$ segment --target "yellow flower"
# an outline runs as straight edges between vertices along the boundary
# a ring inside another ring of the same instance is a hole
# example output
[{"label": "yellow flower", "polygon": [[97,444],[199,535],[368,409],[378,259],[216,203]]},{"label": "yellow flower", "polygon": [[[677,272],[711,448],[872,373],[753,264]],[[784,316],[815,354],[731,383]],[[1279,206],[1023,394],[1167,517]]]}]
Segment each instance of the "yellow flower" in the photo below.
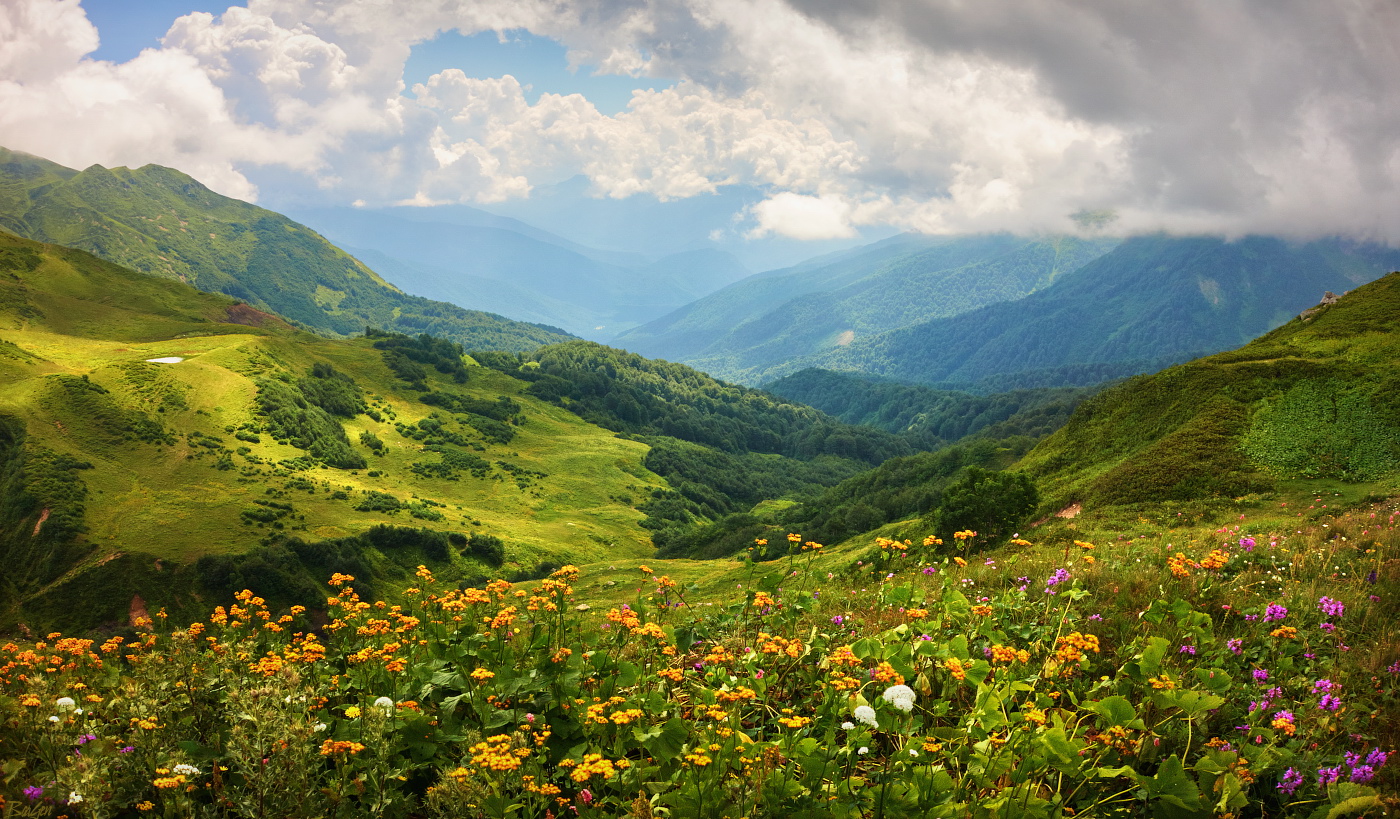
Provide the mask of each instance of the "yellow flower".
[{"label": "yellow flower", "polygon": [[954,557],[954,563],[960,567],[967,567],[967,561],[960,557]]},{"label": "yellow flower", "polygon": [[491,679],[495,676],[494,672],[484,668],[477,668],[471,673],[470,677],[480,683],[481,683]]},{"label": "yellow flower", "polygon": [[352,705],[345,709],[345,717],[353,719],[361,716],[361,709],[357,706]]}]

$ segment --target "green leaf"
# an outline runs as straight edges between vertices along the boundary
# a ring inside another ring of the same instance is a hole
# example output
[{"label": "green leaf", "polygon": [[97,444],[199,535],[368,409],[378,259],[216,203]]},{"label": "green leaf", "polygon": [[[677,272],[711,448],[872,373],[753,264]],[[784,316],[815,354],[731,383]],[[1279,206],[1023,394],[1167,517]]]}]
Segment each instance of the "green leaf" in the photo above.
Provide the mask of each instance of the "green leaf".
[{"label": "green leaf", "polygon": [[1130,701],[1121,696],[1115,695],[1100,701],[1087,704],[1090,709],[1103,718],[1103,727],[1120,726],[1126,726],[1137,718],[1137,713]]},{"label": "green leaf", "polygon": [[673,718],[665,723],[651,727],[645,731],[638,727],[633,730],[634,738],[645,748],[652,757],[662,760],[675,758],[679,756],[688,737],[687,723],[679,718]]},{"label": "green leaf", "polygon": [[1149,778],[1140,776],[1140,782],[1146,788],[1149,798],[1155,798],[1177,807],[1196,812],[1201,809],[1199,790],[1191,777],[1185,770],[1180,759],[1175,756],[1170,756],[1165,759],[1155,775]]}]

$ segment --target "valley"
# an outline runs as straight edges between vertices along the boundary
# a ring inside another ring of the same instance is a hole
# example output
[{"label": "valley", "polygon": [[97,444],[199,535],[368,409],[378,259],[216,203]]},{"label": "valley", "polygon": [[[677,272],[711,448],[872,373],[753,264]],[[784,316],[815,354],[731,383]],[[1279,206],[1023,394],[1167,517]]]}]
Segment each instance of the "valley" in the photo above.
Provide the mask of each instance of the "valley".
[{"label": "valley", "polygon": [[[206,264],[186,245],[151,246],[142,210],[176,190],[165,168],[110,172],[111,245],[66,222],[55,198],[108,178],[11,155],[7,231],[0,234],[0,566],[0,744],[21,766],[1,769],[0,798],[50,813],[96,795],[112,813],[257,815],[254,801],[292,815],[542,815],[566,804],[593,815],[775,815],[800,804],[809,816],[962,815],[1015,802],[1021,815],[1126,814],[1344,816],[1385,809],[1393,800],[1400,550],[1400,370],[1400,273],[1376,273],[1395,258],[1381,247],[1176,238],[895,240],[721,287],[651,329],[746,378],[790,373],[760,389],[544,327],[407,295],[306,228],[271,214],[251,233],[237,226],[250,211],[196,188],[176,212],[187,223],[234,210],[225,233],[301,261],[252,264],[258,252]],[[858,315],[872,328],[897,300],[908,325],[813,356],[799,351]],[[1175,257],[1159,291],[1132,281],[1107,289],[1126,256],[1143,276]],[[1253,255],[1272,261],[1202,285],[1208,266]],[[1300,318],[1293,304],[1323,284],[1348,293]],[[282,767],[260,780],[248,761],[262,753]],[[164,774],[128,776],[123,753]],[[801,311],[783,300],[789,286],[808,287]],[[723,337],[706,321],[744,318]],[[68,236],[76,248],[19,235]],[[511,785],[487,770],[534,776]]]}]

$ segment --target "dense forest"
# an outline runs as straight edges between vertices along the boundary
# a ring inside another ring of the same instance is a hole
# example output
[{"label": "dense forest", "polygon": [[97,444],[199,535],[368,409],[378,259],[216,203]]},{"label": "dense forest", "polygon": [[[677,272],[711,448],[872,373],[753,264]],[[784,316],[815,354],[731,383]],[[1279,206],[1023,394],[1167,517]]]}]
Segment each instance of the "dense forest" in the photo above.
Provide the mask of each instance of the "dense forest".
[{"label": "dense forest", "polygon": [[873,426],[884,430],[926,436],[919,439],[926,449],[976,435],[996,439],[1018,436],[1042,437],[1063,425],[1079,402],[1102,387],[1028,389],[987,395],[867,378],[858,375],[818,369],[807,369],[765,385],[764,389],[782,397],[812,406],[847,423]]}]

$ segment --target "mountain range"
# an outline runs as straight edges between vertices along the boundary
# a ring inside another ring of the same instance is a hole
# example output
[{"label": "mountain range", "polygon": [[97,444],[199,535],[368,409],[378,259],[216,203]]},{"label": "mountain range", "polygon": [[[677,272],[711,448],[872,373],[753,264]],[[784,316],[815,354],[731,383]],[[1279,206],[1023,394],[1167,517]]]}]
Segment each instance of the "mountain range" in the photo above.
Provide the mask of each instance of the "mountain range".
[{"label": "mountain range", "polygon": [[515,220],[462,206],[381,209],[329,208],[292,211],[292,215],[390,278],[396,285],[417,294],[563,328],[576,335],[606,341],[626,329],[669,312],[750,274],[732,255],[720,250],[700,249],[654,258],[644,254],[602,251],[583,246]]}]

